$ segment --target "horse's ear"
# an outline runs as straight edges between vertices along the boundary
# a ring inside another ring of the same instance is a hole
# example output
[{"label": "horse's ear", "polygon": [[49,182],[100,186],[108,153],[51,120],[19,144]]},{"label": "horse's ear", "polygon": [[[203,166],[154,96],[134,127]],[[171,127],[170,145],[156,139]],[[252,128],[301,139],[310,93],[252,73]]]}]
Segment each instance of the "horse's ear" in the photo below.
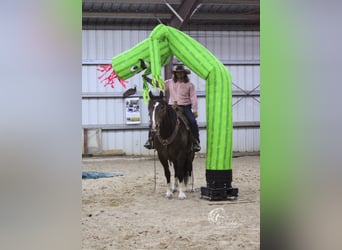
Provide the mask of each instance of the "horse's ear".
[{"label": "horse's ear", "polygon": [[153,95],[151,91],[149,91],[149,95],[150,99],[153,99]]},{"label": "horse's ear", "polygon": [[160,99],[162,99],[164,95],[163,94],[163,90],[162,92],[161,90],[159,95]]}]

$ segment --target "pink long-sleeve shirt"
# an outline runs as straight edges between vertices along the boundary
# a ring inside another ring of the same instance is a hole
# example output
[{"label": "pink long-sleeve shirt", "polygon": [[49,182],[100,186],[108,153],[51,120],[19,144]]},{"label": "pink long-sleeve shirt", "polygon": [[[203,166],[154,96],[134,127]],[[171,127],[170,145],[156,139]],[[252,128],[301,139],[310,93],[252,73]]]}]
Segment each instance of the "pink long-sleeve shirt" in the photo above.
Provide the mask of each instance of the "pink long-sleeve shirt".
[{"label": "pink long-sleeve shirt", "polygon": [[192,82],[174,82],[173,79],[165,80],[165,84],[166,90],[169,90],[170,96],[169,101],[169,105],[173,105],[175,101],[176,101],[178,105],[189,105],[191,104],[193,112],[198,112],[198,103],[195,86]]}]

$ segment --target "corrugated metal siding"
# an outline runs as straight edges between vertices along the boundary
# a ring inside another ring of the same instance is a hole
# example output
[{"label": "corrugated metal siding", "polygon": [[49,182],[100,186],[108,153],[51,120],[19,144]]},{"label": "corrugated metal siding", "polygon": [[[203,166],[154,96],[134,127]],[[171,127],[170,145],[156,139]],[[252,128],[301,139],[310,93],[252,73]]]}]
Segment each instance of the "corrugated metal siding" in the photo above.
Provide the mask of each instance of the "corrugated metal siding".
[{"label": "corrugated metal siding", "polygon": [[[192,31],[187,33],[197,40],[207,48],[225,64],[232,74],[233,83],[242,89],[249,92],[259,85],[260,74],[259,59],[259,32],[253,31],[243,32],[233,31],[229,32],[219,31]],[[83,50],[82,93],[114,93],[121,95],[125,90],[118,82],[113,90],[109,87],[105,88],[98,82],[96,68],[98,63],[110,63],[112,57],[132,47],[149,36],[150,31],[100,30],[82,30]],[[82,125],[120,125],[125,124],[125,110],[124,99],[118,98],[102,98],[94,99],[82,98]],[[153,154],[142,146],[147,138],[147,130],[141,130],[103,130],[102,135],[103,150],[122,150],[129,155]],[[260,111],[259,102],[250,97],[233,97],[233,103],[238,102],[233,107],[233,122],[244,121],[259,121]],[[259,151],[259,128],[235,128],[233,134],[233,150],[241,152],[252,152]],[[198,120],[199,124],[205,124],[205,97],[199,97],[199,115]],[[190,78],[196,85],[198,91],[205,92],[205,81],[191,73]],[[140,99],[142,125],[148,124],[147,105]],[[137,85],[138,90],[142,89],[141,74],[129,79],[128,88]],[[202,152],[206,152],[206,133],[203,128],[200,132]],[[239,90],[236,86],[232,90]]]}]

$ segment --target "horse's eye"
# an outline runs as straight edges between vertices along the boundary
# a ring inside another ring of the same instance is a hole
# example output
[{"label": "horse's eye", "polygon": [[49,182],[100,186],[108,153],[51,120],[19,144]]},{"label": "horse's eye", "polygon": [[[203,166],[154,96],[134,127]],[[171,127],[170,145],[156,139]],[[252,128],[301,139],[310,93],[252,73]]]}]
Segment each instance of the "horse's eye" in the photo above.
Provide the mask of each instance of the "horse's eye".
[{"label": "horse's eye", "polygon": [[135,65],[131,67],[131,71],[133,72],[137,70],[138,68],[139,67]]}]

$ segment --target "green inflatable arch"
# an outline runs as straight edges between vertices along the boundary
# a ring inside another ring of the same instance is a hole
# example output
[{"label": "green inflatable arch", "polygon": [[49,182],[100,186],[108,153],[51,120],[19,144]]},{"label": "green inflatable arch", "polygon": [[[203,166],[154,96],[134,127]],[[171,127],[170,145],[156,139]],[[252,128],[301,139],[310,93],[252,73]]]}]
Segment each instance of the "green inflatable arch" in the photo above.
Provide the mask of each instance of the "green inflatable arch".
[{"label": "green inflatable arch", "polygon": [[[198,42],[186,34],[174,28],[161,24],[153,29],[148,38],[139,43],[132,48],[116,56],[112,60],[112,69],[111,76],[106,78],[107,84],[114,86],[114,78],[117,78],[124,85],[124,80],[128,79],[144,70],[143,75],[152,75],[152,82],[154,86],[157,80],[163,89],[163,80],[161,77],[161,67],[167,64],[173,55],[197,75],[206,81],[206,108],[207,142],[206,173],[207,187],[202,187],[201,191],[203,196],[207,196],[213,199],[220,199],[228,195],[237,196],[237,189],[231,188],[232,176],[232,133],[233,129],[232,122],[232,85],[231,74],[226,68],[214,55]],[[143,96],[145,100],[148,98],[148,87],[146,82],[144,82]],[[109,69],[101,69],[106,73]]]}]

